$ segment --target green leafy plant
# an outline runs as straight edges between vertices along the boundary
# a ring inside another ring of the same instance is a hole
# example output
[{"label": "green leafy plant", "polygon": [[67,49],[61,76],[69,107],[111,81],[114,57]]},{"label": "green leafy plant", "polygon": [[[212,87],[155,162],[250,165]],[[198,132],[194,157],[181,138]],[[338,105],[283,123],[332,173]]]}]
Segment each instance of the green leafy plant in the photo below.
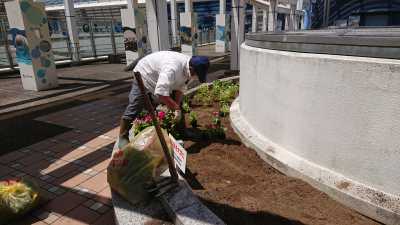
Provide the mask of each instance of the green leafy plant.
[{"label": "green leafy plant", "polygon": [[197,115],[196,113],[192,111],[191,113],[190,111],[189,117],[189,121],[190,125],[194,128],[197,128],[198,126]]},{"label": "green leafy plant", "polygon": [[239,85],[231,81],[223,81],[217,80],[213,82],[212,89],[211,93],[213,100],[222,103],[229,103],[235,98],[238,93],[239,89]]},{"label": "green leafy plant", "polygon": [[222,126],[221,119],[219,115],[219,112],[213,112],[212,123],[206,126],[206,130],[202,131],[202,135],[204,139],[225,139],[226,135],[225,134],[226,129]]},{"label": "green leafy plant", "polygon": [[195,95],[193,98],[193,99],[197,104],[206,105],[211,105],[213,100],[210,89],[209,88],[206,84],[204,84],[200,86]]},{"label": "green leafy plant", "polygon": [[190,113],[191,110],[188,97],[186,96],[185,96],[182,103],[182,111],[185,113]]},{"label": "green leafy plant", "polygon": [[226,117],[228,114],[229,116],[230,108],[228,103],[222,103],[220,107],[219,115],[222,117]]},{"label": "green leafy plant", "polygon": [[225,86],[224,86],[223,90],[221,90],[219,97],[219,99],[218,99],[220,103],[229,103],[235,98],[238,93],[239,89],[239,86],[236,84],[231,83]]},{"label": "green leafy plant", "polygon": [[213,101],[219,101],[219,97],[224,85],[224,82],[219,80],[215,80],[213,83],[212,87],[212,91],[211,91],[213,99],[215,100]]}]

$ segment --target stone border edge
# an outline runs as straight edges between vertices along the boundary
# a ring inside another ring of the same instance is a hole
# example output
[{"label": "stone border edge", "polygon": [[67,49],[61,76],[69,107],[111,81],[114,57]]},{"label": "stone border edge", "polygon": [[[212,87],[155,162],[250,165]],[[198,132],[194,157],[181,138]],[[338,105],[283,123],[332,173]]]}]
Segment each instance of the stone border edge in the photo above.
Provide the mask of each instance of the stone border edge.
[{"label": "stone border edge", "polygon": [[395,196],[372,188],[366,185],[350,179],[340,174],[322,167],[296,155],[273,143],[257,132],[247,121],[241,114],[240,107],[239,96],[232,104],[230,110],[230,120],[232,128],[246,146],[255,150],[260,157],[269,164],[286,175],[298,178],[308,183],[319,190],[327,194],[337,201],[367,216],[383,223],[393,225],[400,224],[400,196]]}]

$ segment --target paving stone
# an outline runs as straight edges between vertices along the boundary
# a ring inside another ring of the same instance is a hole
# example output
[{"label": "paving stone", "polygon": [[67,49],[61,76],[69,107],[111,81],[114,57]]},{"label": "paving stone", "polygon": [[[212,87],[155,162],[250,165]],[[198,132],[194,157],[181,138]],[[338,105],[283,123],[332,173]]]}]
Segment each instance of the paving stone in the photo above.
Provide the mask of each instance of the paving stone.
[{"label": "paving stone", "polygon": [[90,168],[88,170],[87,168],[84,172],[83,170],[83,173],[90,176],[94,176],[98,174],[98,171],[94,170]]},{"label": "paving stone", "polygon": [[15,170],[7,166],[1,165],[0,166],[0,177],[4,176],[11,173],[15,171]]},{"label": "paving stone", "polygon": [[18,151],[22,152],[20,153],[26,153],[24,154],[29,153],[33,152],[32,151],[31,149],[25,148]]},{"label": "paving stone", "polygon": [[96,192],[93,191],[86,188],[85,188],[78,186],[74,188],[74,191],[78,194],[85,197],[90,198],[96,195]]},{"label": "paving stone", "polygon": [[61,215],[57,213],[45,211],[46,210],[38,210],[34,212],[33,211],[33,216],[34,216],[41,220],[47,224],[50,224],[54,222],[61,217]]},{"label": "paving stone", "polygon": [[94,204],[96,203],[94,200],[90,199],[86,201],[83,205],[87,207],[88,208],[89,208]]},{"label": "paving stone", "polygon": [[111,206],[112,205],[111,196],[111,188],[108,186],[96,195],[95,200],[104,204],[107,205]]},{"label": "paving stone", "polygon": [[10,167],[15,169],[19,169],[23,167],[23,165],[19,163],[12,163],[10,166]]},{"label": "paving stone", "polygon": [[66,176],[59,178],[52,183],[57,184],[66,188],[72,188],[79,185],[91,177],[91,176],[81,173],[76,174],[74,171],[73,174],[69,175],[67,174]]},{"label": "paving stone", "polygon": [[105,206],[103,204],[99,202],[96,202],[90,206],[90,209],[97,211],[99,209],[103,206]]},{"label": "paving stone", "polygon": [[54,199],[44,206],[44,209],[51,212],[55,212],[60,214],[64,214],[69,211],[75,208],[86,200],[87,199],[77,194],[70,192],[68,192]]},{"label": "paving stone", "polygon": [[19,159],[25,156],[25,153],[17,152],[19,151],[15,151],[4,155],[0,157],[0,164],[5,164],[5,165],[17,160],[18,159]]},{"label": "paving stone", "polygon": [[54,181],[55,178],[49,175],[44,175],[38,178],[40,178],[40,179],[47,182],[51,182]]},{"label": "paving stone", "polygon": [[79,206],[66,214],[66,215],[61,218],[54,223],[53,222],[54,225],[77,224],[91,224],[95,221],[101,216],[97,213],[85,207],[81,206]]},{"label": "paving stone", "polygon": [[107,179],[107,175],[102,173],[98,173],[97,175],[89,179],[81,184],[80,187],[86,188],[91,190],[95,192],[99,192],[103,190],[107,185],[108,187]]},{"label": "paving stone", "polygon": [[37,154],[29,155],[28,155],[22,158],[18,159],[18,163],[20,163],[27,166],[30,165],[34,164],[39,161],[44,160],[46,156],[44,154],[36,153]]}]

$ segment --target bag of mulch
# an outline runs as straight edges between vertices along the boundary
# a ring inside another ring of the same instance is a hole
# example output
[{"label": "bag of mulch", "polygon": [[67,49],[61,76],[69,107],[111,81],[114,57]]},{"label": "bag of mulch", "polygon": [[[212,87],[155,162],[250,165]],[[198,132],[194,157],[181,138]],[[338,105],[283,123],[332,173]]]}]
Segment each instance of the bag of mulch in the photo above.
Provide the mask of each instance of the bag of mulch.
[{"label": "bag of mulch", "polygon": [[[163,150],[154,126],[150,126],[139,133],[122,149],[114,149],[111,161],[107,169],[107,177],[110,187],[131,203],[135,204],[139,202],[148,200],[150,196],[145,189],[149,182],[157,179],[168,167],[163,155]],[[167,132],[163,129],[163,134],[170,150],[171,148],[170,141]]]},{"label": "bag of mulch", "polygon": [[10,221],[19,217],[23,215],[37,206],[39,202],[39,190],[36,185],[31,182],[24,180],[7,180],[5,181],[0,181],[0,224],[9,224]]}]

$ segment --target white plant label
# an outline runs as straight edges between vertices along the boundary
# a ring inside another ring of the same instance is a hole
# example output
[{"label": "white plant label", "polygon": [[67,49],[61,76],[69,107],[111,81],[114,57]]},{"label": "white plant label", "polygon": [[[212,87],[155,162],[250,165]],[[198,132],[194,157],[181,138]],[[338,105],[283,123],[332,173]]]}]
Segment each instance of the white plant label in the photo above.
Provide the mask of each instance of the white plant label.
[{"label": "white plant label", "polygon": [[179,168],[183,173],[185,173],[187,158],[187,151],[176,141],[174,137],[171,134],[169,135],[173,149],[174,154],[173,155],[175,163],[175,166]]}]

